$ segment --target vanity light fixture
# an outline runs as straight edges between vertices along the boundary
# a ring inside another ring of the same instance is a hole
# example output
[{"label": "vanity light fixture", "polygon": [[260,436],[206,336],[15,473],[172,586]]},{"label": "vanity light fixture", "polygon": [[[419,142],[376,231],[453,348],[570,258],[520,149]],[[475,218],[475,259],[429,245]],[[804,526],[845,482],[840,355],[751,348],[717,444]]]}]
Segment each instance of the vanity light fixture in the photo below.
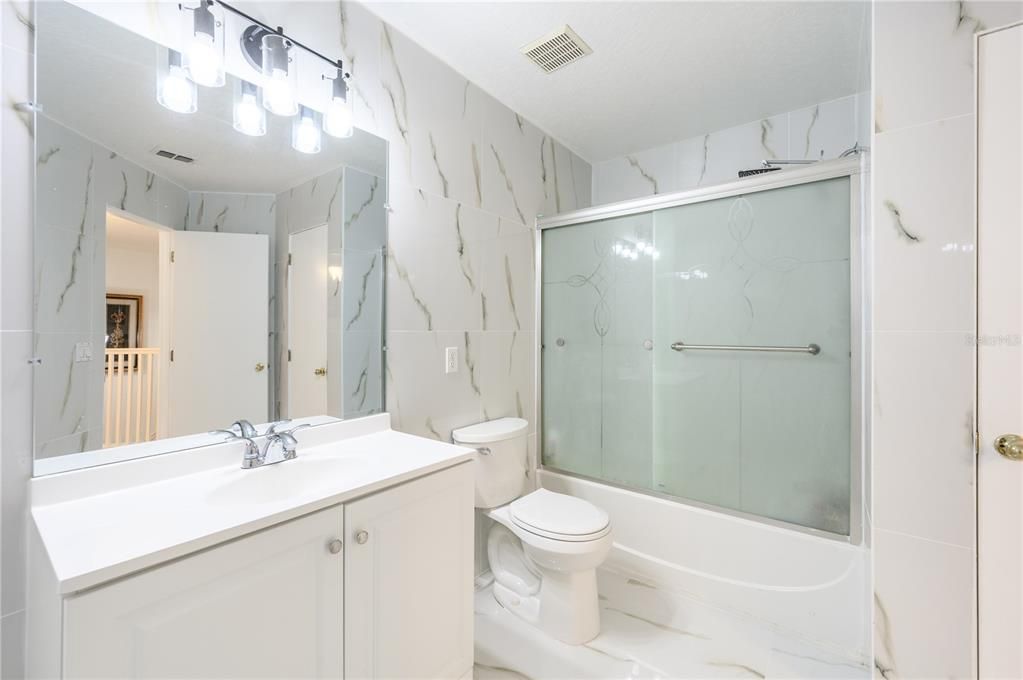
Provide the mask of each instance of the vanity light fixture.
[{"label": "vanity light fixture", "polygon": [[190,78],[197,84],[209,87],[219,87],[224,85],[226,80],[224,63],[225,57],[224,21],[220,9],[215,7],[211,0],[200,0],[198,6],[191,10],[179,4],[179,8],[192,14],[183,42],[184,48],[184,66]]},{"label": "vanity light fixture", "polygon": [[301,105],[299,115],[294,119],[292,130],[292,145],[295,150],[308,154],[320,153],[321,147],[320,113],[307,107]]},{"label": "vanity light fixture", "polygon": [[262,92],[258,86],[243,80],[236,79],[233,110],[233,126],[237,131],[250,136],[262,136],[266,134],[267,128],[266,110],[262,102]]},{"label": "vanity light fixture", "polygon": [[172,50],[161,51],[158,63],[157,86],[157,99],[160,104],[169,110],[181,113],[194,113],[197,109],[197,89],[195,83],[188,78],[182,63],[182,53]]},{"label": "vanity light fixture", "polygon": [[344,71],[342,62],[338,59],[335,78],[331,78],[325,75],[321,77],[325,80],[331,80],[331,98],[324,115],[323,128],[326,133],[337,138],[347,138],[352,136],[354,132],[354,119],[347,80],[350,76]]},{"label": "vanity light fixture", "polygon": [[275,32],[264,31],[261,40],[261,61],[264,93],[263,102],[266,109],[277,115],[292,116],[299,112],[299,105],[297,97],[297,62],[290,56],[293,44],[283,33],[283,28],[279,27]]}]

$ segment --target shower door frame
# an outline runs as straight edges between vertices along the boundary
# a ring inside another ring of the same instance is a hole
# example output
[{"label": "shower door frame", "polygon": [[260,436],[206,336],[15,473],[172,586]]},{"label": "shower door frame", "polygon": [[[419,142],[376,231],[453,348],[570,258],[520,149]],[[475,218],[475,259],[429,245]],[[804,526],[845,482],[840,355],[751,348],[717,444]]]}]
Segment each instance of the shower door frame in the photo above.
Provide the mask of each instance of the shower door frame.
[{"label": "shower door frame", "polygon": [[[864,288],[864,282],[870,281],[867,243],[868,223],[863,217],[870,214],[865,204],[869,197],[862,192],[869,184],[862,175],[869,175],[868,155],[861,155],[843,159],[820,162],[797,169],[771,172],[732,182],[707,187],[607,204],[546,217],[538,216],[535,225],[535,302],[536,354],[534,388],[537,440],[535,470],[588,481],[756,522],[855,545],[865,544],[865,480],[869,479],[869,459],[866,443],[870,441],[869,376],[870,367],[869,344],[866,340],[870,315],[870,292]],[[850,535],[835,533],[670,494],[614,482],[543,464],[544,441],[542,391],[543,361],[543,328],[542,231],[548,229],[573,226],[592,222],[821,181],[849,177],[850,273]]]}]

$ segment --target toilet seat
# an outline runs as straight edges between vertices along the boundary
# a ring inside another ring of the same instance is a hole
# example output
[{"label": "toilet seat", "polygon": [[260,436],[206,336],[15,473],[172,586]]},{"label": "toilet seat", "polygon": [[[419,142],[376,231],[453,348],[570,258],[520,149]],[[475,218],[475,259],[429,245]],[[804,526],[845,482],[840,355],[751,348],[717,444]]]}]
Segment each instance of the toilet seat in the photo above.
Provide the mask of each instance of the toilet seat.
[{"label": "toilet seat", "polygon": [[557,541],[580,542],[597,540],[607,535],[610,531],[610,522],[607,513],[585,500],[541,488],[514,501],[508,506],[509,516],[516,527],[531,534]]}]

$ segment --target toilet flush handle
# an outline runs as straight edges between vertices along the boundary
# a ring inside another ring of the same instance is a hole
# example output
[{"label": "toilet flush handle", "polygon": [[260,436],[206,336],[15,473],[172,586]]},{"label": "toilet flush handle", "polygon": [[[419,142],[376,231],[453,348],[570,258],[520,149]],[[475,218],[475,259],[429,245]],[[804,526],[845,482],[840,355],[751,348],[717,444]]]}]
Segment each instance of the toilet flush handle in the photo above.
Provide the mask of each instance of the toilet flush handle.
[{"label": "toilet flush handle", "polygon": [[476,447],[477,452],[481,454],[482,455],[490,455],[492,450],[488,447],[482,446],[480,447]]}]

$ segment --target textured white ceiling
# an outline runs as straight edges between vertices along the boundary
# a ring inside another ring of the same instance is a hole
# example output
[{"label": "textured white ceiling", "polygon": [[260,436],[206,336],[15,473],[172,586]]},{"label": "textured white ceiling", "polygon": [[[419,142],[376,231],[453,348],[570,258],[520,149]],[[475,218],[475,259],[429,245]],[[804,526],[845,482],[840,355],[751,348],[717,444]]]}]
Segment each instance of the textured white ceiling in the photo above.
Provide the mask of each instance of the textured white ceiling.
[{"label": "textured white ceiling", "polygon": [[[477,85],[593,162],[759,119],[854,93],[866,85],[869,53],[864,43],[870,5],[864,2],[370,2],[369,9],[433,53]],[[593,48],[593,54],[548,75],[519,52],[520,47],[567,23]]]}]

